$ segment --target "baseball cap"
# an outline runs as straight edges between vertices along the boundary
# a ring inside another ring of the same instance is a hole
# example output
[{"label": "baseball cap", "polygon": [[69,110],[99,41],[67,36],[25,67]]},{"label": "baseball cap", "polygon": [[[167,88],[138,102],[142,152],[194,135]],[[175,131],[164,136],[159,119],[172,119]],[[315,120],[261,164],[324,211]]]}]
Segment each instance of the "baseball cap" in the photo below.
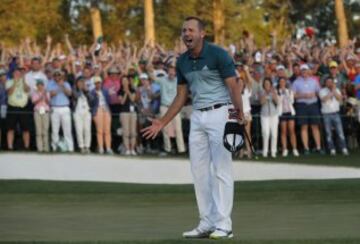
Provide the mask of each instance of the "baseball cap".
[{"label": "baseball cap", "polygon": [[41,79],[36,79],[36,85],[37,85],[41,84],[44,85],[44,81]]},{"label": "baseball cap", "polygon": [[120,74],[120,70],[115,66],[113,66],[109,69],[108,73],[111,74]]},{"label": "baseball cap", "polygon": [[243,66],[243,62],[239,61],[238,60],[235,64],[236,68],[238,66]]},{"label": "baseball cap", "polygon": [[277,71],[281,70],[285,70],[285,66],[283,65],[278,65],[276,68]]},{"label": "baseball cap", "polygon": [[338,67],[338,65],[336,61],[331,61],[329,64],[330,69],[331,68],[336,67]]},{"label": "baseball cap", "polygon": [[353,55],[349,54],[346,58],[347,61],[351,60],[355,60],[355,57]]},{"label": "baseball cap", "polygon": [[146,73],[142,73],[141,75],[140,73],[139,79],[149,79],[148,75]]},{"label": "baseball cap", "polygon": [[62,75],[65,73],[60,69],[54,69],[53,71],[53,75],[58,74]]},{"label": "baseball cap", "polygon": [[355,65],[355,67],[359,67],[360,69],[360,62],[357,62]]},{"label": "baseball cap", "polygon": [[230,121],[226,123],[223,138],[223,142],[224,146],[228,151],[233,152],[239,151],[240,149],[244,147],[245,143],[244,130],[245,130],[244,125],[239,124],[237,121],[235,122]]},{"label": "baseball cap", "polygon": [[7,71],[5,69],[1,68],[0,71],[0,75],[6,75],[7,73]]},{"label": "baseball cap", "polygon": [[360,47],[356,49],[355,52],[356,54],[360,54]]},{"label": "baseball cap", "polygon": [[99,76],[94,76],[93,78],[93,82],[96,84],[97,83],[102,83],[102,78]]},{"label": "baseball cap", "polygon": [[301,70],[309,70],[310,69],[308,65],[306,64],[302,64],[300,67]]}]

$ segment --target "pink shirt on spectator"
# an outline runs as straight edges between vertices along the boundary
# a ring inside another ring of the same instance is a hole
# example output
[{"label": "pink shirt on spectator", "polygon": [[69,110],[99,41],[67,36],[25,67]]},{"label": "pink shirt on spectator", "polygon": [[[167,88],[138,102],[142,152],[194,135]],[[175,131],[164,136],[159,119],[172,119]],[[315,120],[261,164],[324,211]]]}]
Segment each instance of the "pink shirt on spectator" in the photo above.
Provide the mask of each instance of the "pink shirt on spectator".
[{"label": "pink shirt on spectator", "polygon": [[107,90],[108,90],[110,98],[110,104],[120,104],[120,101],[118,97],[118,91],[119,91],[121,87],[121,83],[120,79],[116,79],[114,80],[109,77],[107,77],[104,82],[103,84],[103,88]]},{"label": "pink shirt on spectator", "polygon": [[40,100],[38,99],[44,95],[44,91],[43,93],[37,92],[39,91],[34,91],[32,95],[32,101],[34,104],[34,111],[39,111],[40,108],[43,107],[45,108],[45,111],[49,111],[50,110],[49,103],[50,99],[50,95],[49,93],[45,91],[45,99],[40,99]]}]

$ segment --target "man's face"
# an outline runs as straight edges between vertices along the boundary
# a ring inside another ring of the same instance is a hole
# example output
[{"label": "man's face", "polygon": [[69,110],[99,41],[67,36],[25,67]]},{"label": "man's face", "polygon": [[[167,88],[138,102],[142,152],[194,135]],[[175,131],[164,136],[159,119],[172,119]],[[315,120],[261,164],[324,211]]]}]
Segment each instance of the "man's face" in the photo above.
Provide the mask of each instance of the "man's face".
[{"label": "man's face", "polygon": [[301,72],[302,76],[306,78],[309,77],[310,73],[311,72],[307,69],[301,69]]},{"label": "man's face", "polygon": [[330,71],[332,75],[336,75],[338,71],[337,68],[338,67],[330,67]]},{"label": "man's face", "polygon": [[293,71],[295,75],[299,76],[301,73],[300,68],[297,64],[296,66],[293,66]]},{"label": "man's face", "polygon": [[54,76],[54,80],[57,82],[61,81],[62,77],[63,76],[59,73],[55,73]]},{"label": "man's face", "polygon": [[6,74],[2,74],[1,76],[0,74],[0,83],[5,83],[7,79],[6,78]]},{"label": "man's face", "polygon": [[86,68],[85,68],[83,72],[84,77],[86,78],[90,78],[92,75],[92,73],[90,69]]},{"label": "man's face", "polygon": [[332,88],[334,83],[332,79],[326,79],[325,86],[330,89]]},{"label": "man's face", "polygon": [[41,65],[39,61],[40,60],[33,60],[31,64],[32,70],[35,71],[39,71],[41,69]]},{"label": "man's face", "polygon": [[13,73],[13,78],[16,80],[20,79],[22,77],[22,73],[21,70],[16,69]]},{"label": "man's face", "polygon": [[204,30],[200,30],[199,25],[199,23],[195,20],[187,20],[189,21],[185,21],[183,25],[182,30],[181,36],[184,43],[189,50],[192,50],[202,44],[205,34]]}]

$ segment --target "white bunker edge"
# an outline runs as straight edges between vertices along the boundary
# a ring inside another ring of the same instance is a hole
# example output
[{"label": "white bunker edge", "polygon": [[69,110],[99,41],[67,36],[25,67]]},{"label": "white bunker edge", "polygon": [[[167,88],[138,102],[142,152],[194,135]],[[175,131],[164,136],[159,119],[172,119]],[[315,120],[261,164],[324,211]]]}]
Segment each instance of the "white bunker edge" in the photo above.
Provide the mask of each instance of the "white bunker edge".
[{"label": "white bunker edge", "polygon": [[[82,181],[105,182],[131,183],[148,184],[193,184],[190,168],[190,163],[188,159],[168,158],[119,157],[94,155],[66,154],[9,153],[0,153],[0,179],[44,180],[65,181]],[[269,163],[249,161],[234,161],[233,166],[234,181],[254,181],[277,180],[310,180],[343,179],[360,178],[360,168],[329,166],[302,165],[294,163],[289,164],[283,163]]]}]

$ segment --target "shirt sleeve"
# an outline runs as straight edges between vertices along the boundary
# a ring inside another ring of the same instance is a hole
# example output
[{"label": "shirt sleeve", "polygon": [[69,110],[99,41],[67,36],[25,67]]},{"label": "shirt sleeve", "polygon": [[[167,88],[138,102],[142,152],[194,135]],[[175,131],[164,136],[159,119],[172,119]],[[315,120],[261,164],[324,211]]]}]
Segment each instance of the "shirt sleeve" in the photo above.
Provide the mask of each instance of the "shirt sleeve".
[{"label": "shirt sleeve", "polygon": [[236,77],[235,66],[235,65],[232,58],[230,56],[225,50],[221,50],[219,53],[218,62],[218,68],[221,78],[224,79],[231,77]]},{"label": "shirt sleeve", "polygon": [[188,84],[188,82],[185,77],[180,68],[180,59],[178,59],[176,63],[176,71],[177,81],[178,85],[187,84]]}]

